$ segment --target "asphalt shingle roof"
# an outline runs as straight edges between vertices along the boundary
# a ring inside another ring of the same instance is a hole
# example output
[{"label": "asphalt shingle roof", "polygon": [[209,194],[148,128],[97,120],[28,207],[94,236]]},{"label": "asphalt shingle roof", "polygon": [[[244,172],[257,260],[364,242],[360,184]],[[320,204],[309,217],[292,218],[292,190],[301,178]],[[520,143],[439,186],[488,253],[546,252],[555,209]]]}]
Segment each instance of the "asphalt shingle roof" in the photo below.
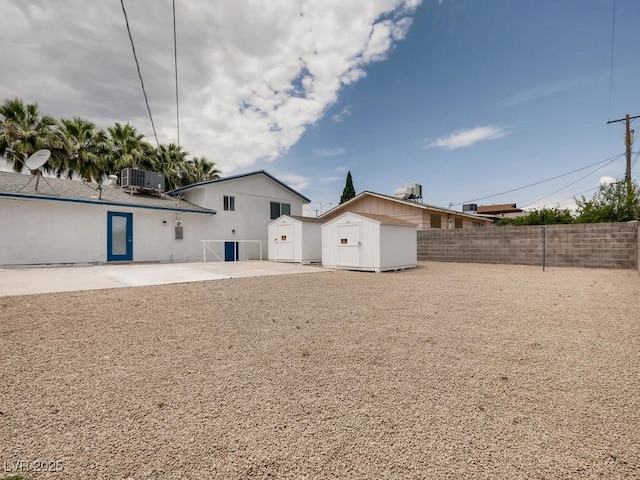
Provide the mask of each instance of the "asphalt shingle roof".
[{"label": "asphalt shingle roof", "polygon": [[215,214],[216,212],[165,194],[155,195],[139,193],[131,193],[116,185],[102,185],[102,193],[98,189],[99,184],[52,177],[43,177],[39,179],[37,192],[35,188],[37,179],[29,175],[11,172],[0,172],[0,197],[27,198],[40,200],[59,201],[67,201],[92,204],[117,205],[131,207],[168,210],[208,214]]}]

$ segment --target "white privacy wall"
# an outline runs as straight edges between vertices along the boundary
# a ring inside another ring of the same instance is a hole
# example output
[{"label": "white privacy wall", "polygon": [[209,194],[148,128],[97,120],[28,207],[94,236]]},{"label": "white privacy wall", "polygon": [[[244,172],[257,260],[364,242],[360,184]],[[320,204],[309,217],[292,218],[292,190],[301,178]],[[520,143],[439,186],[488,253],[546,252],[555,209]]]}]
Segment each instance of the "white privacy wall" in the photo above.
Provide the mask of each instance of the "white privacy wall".
[{"label": "white privacy wall", "polygon": [[[107,261],[107,212],[124,212],[133,214],[133,261],[198,261],[202,259],[202,239],[211,236],[216,215],[210,215],[107,205],[98,205],[59,201],[0,198],[0,265],[58,264],[71,263],[99,263]],[[174,227],[176,218],[182,219],[184,226],[184,239],[176,241]]]}]

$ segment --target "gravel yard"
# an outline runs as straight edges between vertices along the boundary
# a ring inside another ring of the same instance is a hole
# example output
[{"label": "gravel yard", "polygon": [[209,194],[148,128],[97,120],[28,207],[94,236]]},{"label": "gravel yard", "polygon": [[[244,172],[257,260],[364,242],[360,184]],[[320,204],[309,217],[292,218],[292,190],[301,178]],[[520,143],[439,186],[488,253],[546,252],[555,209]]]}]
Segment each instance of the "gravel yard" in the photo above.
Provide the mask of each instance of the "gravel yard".
[{"label": "gravel yard", "polygon": [[[25,478],[92,479],[321,478],[564,478],[640,478],[640,277],[636,271],[537,267],[422,262],[416,270],[380,274],[340,271],[156,286],[0,298],[0,469],[0,477],[17,474]],[[36,466],[62,472],[35,473]]]}]

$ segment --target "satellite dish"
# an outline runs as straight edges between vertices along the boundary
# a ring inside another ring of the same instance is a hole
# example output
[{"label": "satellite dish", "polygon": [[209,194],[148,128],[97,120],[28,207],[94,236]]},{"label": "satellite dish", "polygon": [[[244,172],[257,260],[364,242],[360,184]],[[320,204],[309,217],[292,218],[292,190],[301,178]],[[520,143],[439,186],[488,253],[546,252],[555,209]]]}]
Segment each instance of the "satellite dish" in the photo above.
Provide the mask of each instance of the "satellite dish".
[{"label": "satellite dish", "polygon": [[42,176],[43,180],[56,195],[58,195],[56,191],[42,175],[41,168],[47,162],[51,155],[50,149],[41,149],[33,154],[24,162],[24,166],[30,170],[32,175],[28,182],[17,191],[20,192],[28,186],[35,177],[36,180],[34,192],[38,192],[39,181]]},{"label": "satellite dish", "polygon": [[51,152],[47,149],[43,149],[36,152],[29,157],[25,162],[25,166],[32,171],[38,170],[47,162],[51,155]]}]

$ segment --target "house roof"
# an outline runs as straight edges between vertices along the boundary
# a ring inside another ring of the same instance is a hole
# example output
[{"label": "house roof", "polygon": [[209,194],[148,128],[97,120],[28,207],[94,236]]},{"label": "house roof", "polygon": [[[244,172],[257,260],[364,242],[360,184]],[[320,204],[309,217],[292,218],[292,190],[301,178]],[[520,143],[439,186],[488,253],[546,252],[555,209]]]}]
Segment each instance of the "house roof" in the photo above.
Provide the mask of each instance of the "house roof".
[{"label": "house roof", "polygon": [[482,205],[477,207],[477,212],[480,214],[489,214],[512,213],[519,213],[524,211],[517,207],[515,203],[513,204],[504,204]]},{"label": "house roof", "polygon": [[201,182],[179,188],[168,192],[171,196],[188,190],[202,187],[207,185],[224,182],[255,175],[264,175],[273,181],[277,183],[302,199],[307,203],[311,203],[311,200],[270,174],[264,170],[258,170],[260,171],[255,171],[213,180]]},{"label": "house roof", "polygon": [[41,177],[39,181],[38,190],[35,189],[36,181],[32,176],[18,173],[0,171],[0,198],[18,198],[37,200],[66,202],[88,204],[121,206],[128,207],[176,211],[188,213],[215,214],[215,210],[207,209],[177,198],[165,195],[149,195],[136,193],[130,194],[122,188],[114,185],[101,185],[102,191],[98,190],[99,184],[52,177]]},{"label": "house roof", "polygon": [[487,218],[452,210],[445,208],[398,198],[391,196],[374,192],[364,191],[348,201],[342,204],[337,206],[321,215],[321,218],[332,217],[339,212],[346,209],[348,210],[349,206],[365,196],[371,196],[411,206],[412,207],[431,210],[453,215],[464,217],[476,220],[491,220]]}]

